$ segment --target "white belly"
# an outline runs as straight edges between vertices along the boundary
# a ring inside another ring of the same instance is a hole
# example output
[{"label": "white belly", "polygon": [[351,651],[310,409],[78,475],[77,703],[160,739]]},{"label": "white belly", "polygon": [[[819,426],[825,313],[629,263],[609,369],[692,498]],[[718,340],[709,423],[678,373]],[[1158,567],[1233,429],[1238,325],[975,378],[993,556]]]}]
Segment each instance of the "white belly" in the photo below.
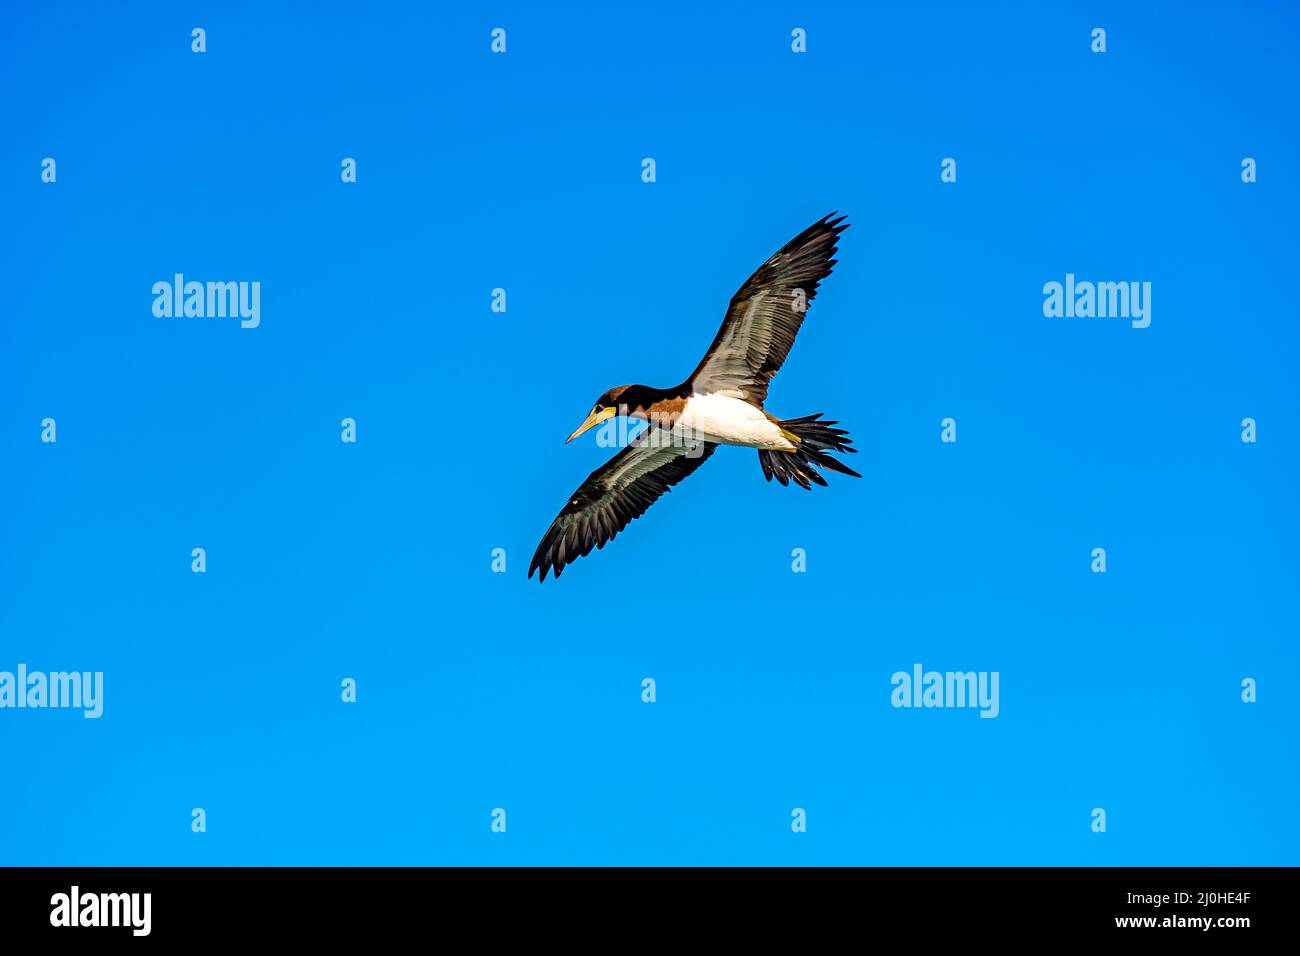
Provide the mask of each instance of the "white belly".
[{"label": "white belly", "polygon": [[740,399],[716,394],[695,394],[688,399],[677,424],[677,429],[686,435],[717,443],[771,450],[793,451],[794,447],[781,433],[779,427],[769,420],[762,410]]}]

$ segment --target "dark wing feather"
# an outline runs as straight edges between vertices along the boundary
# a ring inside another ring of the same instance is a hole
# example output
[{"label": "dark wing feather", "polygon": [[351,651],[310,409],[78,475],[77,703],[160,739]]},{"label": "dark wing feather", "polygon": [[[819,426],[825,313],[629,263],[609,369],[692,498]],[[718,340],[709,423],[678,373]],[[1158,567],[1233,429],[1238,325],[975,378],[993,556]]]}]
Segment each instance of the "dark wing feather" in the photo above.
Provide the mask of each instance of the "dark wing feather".
[{"label": "dark wing feather", "polygon": [[713,453],[717,445],[706,442],[684,442],[659,429],[652,428],[644,432],[588,477],[546,531],[530,563],[529,578],[538,570],[543,581],[551,569],[557,579],[567,564],[604,546],[633,520],[639,517],[670,487],[689,475]]},{"label": "dark wing feather", "polygon": [[765,401],[769,382],[785,361],[821,280],[827,277],[834,266],[837,238],[849,225],[832,213],[796,236],[762,265],[733,296],[721,327],[710,348],[689,381],[698,393],[719,393],[744,400],[761,407]]}]

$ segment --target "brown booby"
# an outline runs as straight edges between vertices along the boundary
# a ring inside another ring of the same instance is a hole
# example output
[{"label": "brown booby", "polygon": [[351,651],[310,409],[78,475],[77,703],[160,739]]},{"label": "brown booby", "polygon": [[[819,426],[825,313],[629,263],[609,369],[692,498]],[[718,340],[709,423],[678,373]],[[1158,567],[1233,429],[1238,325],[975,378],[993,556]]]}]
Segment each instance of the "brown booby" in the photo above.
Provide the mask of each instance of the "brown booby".
[{"label": "brown booby", "polygon": [[721,444],[755,448],[766,479],[804,487],[827,484],[818,467],[861,478],[828,452],[857,452],[846,432],[817,414],[782,421],[764,410],[769,382],[785,361],[821,280],[831,274],[839,234],[849,226],[833,212],[799,234],[768,259],[734,294],[718,334],[694,372],[679,386],[663,389],[640,385],[619,386],[604,392],[566,443],[598,424],[619,416],[650,422],[650,426],[586,479],[545,532],[530,565],[529,577],[539,570],[542,581],[552,569],[557,579],[567,564],[604,546],[671,487],[695,471]]}]

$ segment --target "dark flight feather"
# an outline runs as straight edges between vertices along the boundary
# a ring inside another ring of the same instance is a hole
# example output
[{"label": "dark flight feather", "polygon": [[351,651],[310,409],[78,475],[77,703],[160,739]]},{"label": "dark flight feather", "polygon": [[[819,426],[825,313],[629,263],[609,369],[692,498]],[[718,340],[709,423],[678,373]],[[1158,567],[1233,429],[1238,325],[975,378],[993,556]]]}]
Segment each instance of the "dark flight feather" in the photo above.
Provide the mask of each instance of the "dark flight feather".
[{"label": "dark flight feather", "polygon": [[742,399],[761,408],[766,400],[768,384],[785,361],[819,285],[832,272],[839,234],[849,227],[844,218],[832,213],[799,234],[765,262],[734,294],[721,327],[702,361],[688,381],[696,393],[718,393]]},{"label": "dark flight feather", "polygon": [[550,570],[558,578],[566,565],[596,549],[600,549],[674,485],[689,475],[712,455],[717,446],[708,442],[681,442],[660,429],[650,427],[586,479],[544,534],[530,564],[529,577],[539,570],[542,582]]}]

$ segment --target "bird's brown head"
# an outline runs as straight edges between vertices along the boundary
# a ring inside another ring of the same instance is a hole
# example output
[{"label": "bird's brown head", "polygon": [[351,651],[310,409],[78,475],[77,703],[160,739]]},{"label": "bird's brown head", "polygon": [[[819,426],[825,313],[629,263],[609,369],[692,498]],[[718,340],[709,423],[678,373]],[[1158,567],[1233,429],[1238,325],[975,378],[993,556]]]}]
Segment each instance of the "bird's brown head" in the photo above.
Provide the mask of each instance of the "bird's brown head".
[{"label": "bird's brown head", "polygon": [[584,421],[566,440],[566,444],[596,425],[614,417],[636,415],[643,410],[643,405],[639,398],[640,393],[646,387],[634,385],[626,385],[609,389],[598,398]]}]

